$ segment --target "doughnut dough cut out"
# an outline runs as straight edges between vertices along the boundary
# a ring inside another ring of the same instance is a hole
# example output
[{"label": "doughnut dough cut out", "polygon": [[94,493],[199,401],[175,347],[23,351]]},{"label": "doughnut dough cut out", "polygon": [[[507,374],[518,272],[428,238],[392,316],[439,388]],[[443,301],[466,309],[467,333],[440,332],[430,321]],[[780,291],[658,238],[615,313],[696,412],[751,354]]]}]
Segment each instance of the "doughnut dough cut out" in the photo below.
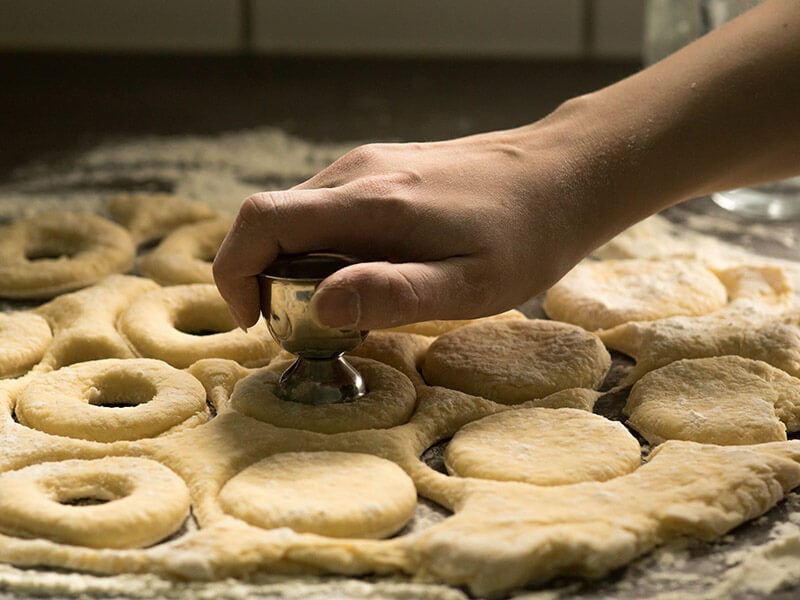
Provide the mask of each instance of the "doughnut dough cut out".
[{"label": "doughnut dough cut out", "polygon": [[15,299],[48,299],[62,293],[88,286],[111,274],[127,272],[134,263],[135,246],[127,231],[115,223],[96,215],[59,212],[47,212],[31,218],[20,220],[0,228],[0,297]]},{"label": "doughnut dough cut out", "polygon": [[138,295],[159,288],[156,284],[148,279],[126,275],[111,275],[96,284],[81,290],[60,296],[36,309],[35,313],[47,319],[53,332],[53,340],[36,368],[37,372],[51,370],[74,363],[107,358],[135,358],[134,352],[117,330],[116,323],[120,315]]},{"label": "doughnut dough cut out", "polygon": [[189,515],[190,500],[188,490],[183,480],[165,466],[148,459],[132,457],[107,457],[93,460],[74,459],[36,464],[0,474],[0,531],[13,536],[41,538],[64,544],[94,548],[140,548],[156,543],[178,530]]},{"label": "doughnut dough cut out", "polygon": [[211,264],[232,223],[232,219],[227,217],[219,217],[181,226],[166,236],[156,248],[142,257],[138,264],[138,272],[164,286],[197,283],[213,283],[212,268]]},{"label": "doughnut dough cut out", "polygon": [[203,203],[192,201],[176,195],[163,193],[129,193],[115,196],[108,205],[113,219],[126,228],[137,245],[151,243],[164,237],[179,226],[219,216],[215,211]]},{"label": "doughnut dough cut out", "polygon": [[260,369],[237,383],[231,397],[231,405],[236,411],[264,422],[280,427],[330,434],[370,429],[384,429],[403,424],[408,420],[416,405],[416,394],[413,384],[405,375],[393,368],[373,360],[351,356],[347,359],[357,369],[364,379],[367,390],[365,395],[351,402],[320,405],[309,405],[280,399],[275,394],[280,376],[293,361],[279,361]]},{"label": "doughnut dough cut out", "polygon": [[25,312],[0,313],[0,378],[15,377],[25,374],[29,370],[41,359],[52,340],[52,333],[50,327],[44,318],[36,314]]},{"label": "doughnut dough cut out", "polygon": [[735,355],[766,362],[795,376],[800,376],[800,311],[789,309],[791,292],[782,270],[771,267],[747,267],[723,272],[719,274],[726,283],[731,299],[726,308],[698,317],[676,316],[649,322],[632,322],[596,333],[607,346],[635,358],[636,364],[629,372],[623,384],[633,383],[646,373],[680,359]]},{"label": "doughnut dough cut out", "polygon": [[423,365],[423,374],[428,384],[446,387],[506,404],[514,404],[546,396],[565,389],[577,387],[594,388],[601,384],[610,366],[610,356],[598,337],[577,326],[554,321],[538,320],[507,320],[503,321],[487,321],[459,328],[442,335],[431,344]]},{"label": "doughnut dough cut out", "polygon": [[669,439],[687,440],[710,444],[731,445],[742,445],[786,440],[786,431],[800,430],[800,380],[765,363],[734,356],[677,361],[647,374],[633,386],[624,410],[629,417],[628,423],[651,443],[657,444]]},{"label": "doughnut dough cut out", "polygon": [[607,329],[629,321],[648,321],[677,315],[698,316],[720,309],[727,303],[727,290],[717,276],[698,261],[680,260],[653,261],[633,260],[585,261],[579,264],[547,292],[543,306],[546,313],[553,319],[575,324],[589,330]]},{"label": "doughnut dough cut out", "polygon": [[245,469],[226,483],[220,494],[220,502],[225,512],[257,527],[268,529],[288,527],[297,532],[309,533],[338,538],[383,538],[400,530],[412,517],[416,508],[417,492],[413,482],[405,472],[393,462],[368,454],[323,451],[282,453],[268,457]]},{"label": "doughnut dough cut out", "polygon": [[226,304],[213,284],[189,284],[158,289],[144,294],[135,299],[121,316],[118,325],[121,332],[139,356],[160,359],[178,368],[186,368],[195,362],[204,358],[226,358],[247,366],[259,366],[267,363],[278,354],[279,348],[272,338],[263,319],[246,333],[238,328],[229,312]]},{"label": "doughnut dough cut out", "polygon": [[446,468],[453,475],[503,481],[516,481],[545,486],[556,486],[589,481],[605,481],[634,471],[641,465],[641,453],[639,443],[623,425],[585,411],[575,409],[522,408],[504,411],[470,423],[457,432],[448,445],[444,456]]},{"label": "doughnut dough cut out", "polygon": [[193,426],[208,420],[205,389],[191,374],[173,368],[160,361],[149,359],[107,359],[80,363],[54,371],[35,375],[21,388],[16,399],[16,416],[21,424],[50,434],[100,442],[114,442],[120,440],[137,440],[161,435],[176,428]]}]

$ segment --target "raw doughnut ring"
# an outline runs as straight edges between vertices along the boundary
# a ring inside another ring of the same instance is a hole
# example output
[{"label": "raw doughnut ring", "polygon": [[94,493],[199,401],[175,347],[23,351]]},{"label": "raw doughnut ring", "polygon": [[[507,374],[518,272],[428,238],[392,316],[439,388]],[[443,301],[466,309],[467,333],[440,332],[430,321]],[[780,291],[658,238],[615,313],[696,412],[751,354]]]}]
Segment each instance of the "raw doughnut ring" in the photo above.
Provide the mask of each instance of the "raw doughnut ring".
[{"label": "raw doughnut ring", "polygon": [[145,244],[163,238],[175,229],[183,225],[215,217],[217,213],[210,207],[200,202],[190,200],[173,194],[162,193],[138,192],[117,195],[111,201],[108,208],[113,219],[127,229],[136,244]]},{"label": "raw doughnut ring", "polygon": [[132,548],[149,546],[164,539],[179,529],[189,514],[190,498],[185,482],[168,468],[152,460],[134,457],[107,457],[93,460],[74,459],[36,464],[0,475],[0,531],[20,537],[49,539],[54,542],[96,548]]},{"label": "raw doughnut ring", "polygon": [[351,356],[347,358],[364,378],[367,389],[366,395],[351,402],[321,405],[309,405],[280,399],[273,393],[283,371],[290,365],[292,361],[279,361],[255,372],[237,383],[231,397],[231,405],[235,410],[253,418],[281,427],[305,430],[329,434],[369,429],[385,429],[405,423],[416,406],[416,393],[413,385],[407,377],[395,369],[377,361]]},{"label": "raw doughnut ring", "polygon": [[119,329],[140,356],[160,359],[178,368],[187,368],[196,361],[206,358],[226,358],[244,365],[260,366],[270,361],[280,350],[269,333],[263,319],[246,333],[238,329],[224,301],[213,284],[189,284],[158,289],[142,295],[133,301],[120,318]]},{"label": "raw doughnut ring", "polygon": [[19,312],[17,313],[0,313],[0,377],[14,377],[22,375],[42,358],[52,340],[52,333],[48,322],[42,317],[33,313]]},{"label": "raw doughnut ring", "polygon": [[129,271],[134,262],[135,248],[131,237],[124,228],[104,218],[89,214],[61,213],[44,213],[0,228],[0,297],[20,299],[45,299],[95,283],[107,275]]},{"label": "raw doughnut ring", "polygon": [[237,474],[224,485],[220,494],[220,504],[227,513],[255,526],[267,529],[289,527],[296,531],[334,537],[382,538],[397,532],[413,516],[417,501],[416,489],[410,477],[395,463],[369,454],[324,451],[282,453],[265,458]]},{"label": "raw doughnut ring", "polygon": [[182,226],[171,233],[152,251],[141,258],[138,267],[140,273],[163,285],[175,285],[195,283],[213,283],[211,264],[220,246],[232,223],[232,218],[221,217]]},{"label": "raw doughnut ring", "polygon": [[178,426],[187,426],[208,420],[205,390],[200,382],[188,373],[175,369],[160,361],[149,359],[106,359],[81,363],[35,376],[20,390],[16,404],[16,416],[20,423],[50,434],[101,442],[112,442],[120,440],[136,440],[160,435]]}]

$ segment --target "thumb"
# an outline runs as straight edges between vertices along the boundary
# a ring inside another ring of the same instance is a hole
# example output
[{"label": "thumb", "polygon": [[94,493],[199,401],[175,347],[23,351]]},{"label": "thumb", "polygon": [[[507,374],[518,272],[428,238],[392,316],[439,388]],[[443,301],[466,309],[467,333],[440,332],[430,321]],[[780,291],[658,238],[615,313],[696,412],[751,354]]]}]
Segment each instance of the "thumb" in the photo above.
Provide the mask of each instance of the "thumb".
[{"label": "thumb", "polygon": [[381,329],[424,320],[467,318],[487,315],[504,309],[493,307],[500,302],[491,292],[493,286],[481,275],[480,262],[475,258],[460,257],[429,263],[364,262],[341,269],[324,280],[317,289],[312,300],[312,309],[321,323],[330,327],[364,329]]}]

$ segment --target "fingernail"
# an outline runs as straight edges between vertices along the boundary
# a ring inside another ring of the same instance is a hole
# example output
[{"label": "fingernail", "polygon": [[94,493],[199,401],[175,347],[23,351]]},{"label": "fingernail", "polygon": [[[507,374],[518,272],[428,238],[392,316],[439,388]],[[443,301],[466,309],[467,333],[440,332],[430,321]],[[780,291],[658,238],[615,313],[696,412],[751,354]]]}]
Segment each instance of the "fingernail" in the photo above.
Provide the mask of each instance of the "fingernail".
[{"label": "fingernail", "polygon": [[246,333],[248,332],[248,328],[243,324],[244,320],[232,306],[228,306],[229,310],[233,318],[239,329]]},{"label": "fingernail", "polygon": [[356,290],[348,287],[334,287],[332,288],[323,288],[316,292],[312,298],[311,307],[312,318],[318,323],[325,326],[345,329],[350,328],[355,328],[360,318],[360,298]]}]

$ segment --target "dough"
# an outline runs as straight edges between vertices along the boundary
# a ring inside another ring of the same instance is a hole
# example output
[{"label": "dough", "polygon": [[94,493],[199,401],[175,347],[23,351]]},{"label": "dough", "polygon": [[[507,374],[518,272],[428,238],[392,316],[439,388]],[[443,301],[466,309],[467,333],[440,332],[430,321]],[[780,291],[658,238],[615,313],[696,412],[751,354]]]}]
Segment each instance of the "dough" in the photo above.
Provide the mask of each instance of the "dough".
[{"label": "dough", "polygon": [[790,289],[781,270],[770,267],[743,267],[719,273],[729,289],[730,301],[723,309],[698,317],[672,317],[649,322],[632,322],[596,333],[606,345],[636,359],[636,364],[623,383],[631,384],[647,372],[680,359],[733,355],[764,361],[795,376],[800,376],[800,311],[790,309]]},{"label": "dough", "polygon": [[248,366],[267,364],[281,350],[272,338],[264,321],[260,321],[246,333],[238,328],[229,312],[226,304],[213,284],[191,284],[158,289],[141,295],[135,299],[119,318],[118,328],[139,356],[159,359],[179,368],[185,368],[202,358],[227,358]]},{"label": "dough", "polygon": [[183,225],[217,217],[216,212],[205,204],[189,200],[172,194],[139,192],[135,193],[121,194],[112,199],[109,205],[109,210],[114,220],[121,224],[126,228],[137,245],[148,244],[167,236],[171,231]]},{"label": "dough", "polygon": [[601,384],[610,366],[610,356],[600,340],[594,335],[576,326],[553,321],[537,320],[508,320],[504,321],[488,321],[462,327],[442,335],[433,342],[423,363],[423,374],[428,384],[448,387],[506,404],[514,404],[545,396],[564,389],[576,387],[594,388]]},{"label": "dough", "polygon": [[150,278],[162,285],[174,285],[196,283],[213,283],[212,262],[232,223],[232,219],[227,217],[218,217],[197,222],[179,227],[166,236],[157,247],[139,260],[138,269],[141,274]]},{"label": "dough", "polygon": [[126,275],[112,275],[85,289],[62,295],[35,309],[35,313],[46,319],[53,332],[53,340],[36,367],[37,371],[47,371],[78,362],[107,358],[132,358],[136,356],[116,328],[116,321],[134,298],[148,291],[159,289],[155,283],[147,279]]},{"label": "dough", "polygon": [[623,425],[585,411],[575,409],[521,408],[506,411],[472,422],[460,430],[449,443],[445,455],[445,463],[450,473],[462,477],[473,477],[501,481],[519,481],[536,485],[557,486],[586,481],[603,481],[632,472],[640,466],[641,454],[639,443]]},{"label": "dough", "polygon": [[113,442],[119,440],[134,440],[161,435],[181,426],[193,426],[208,420],[205,390],[195,378],[160,361],[149,359],[107,359],[81,363],[32,377],[21,389],[16,399],[16,416],[21,424],[52,434],[101,442]]},{"label": "dough", "polygon": [[0,313],[0,378],[20,376],[27,372],[30,368],[40,360],[52,340],[52,332],[46,320],[38,315],[26,312]]},{"label": "dough", "polygon": [[468,324],[479,322],[499,320],[522,320],[527,318],[523,313],[518,310],[514,309],[492,316],[470,320],[435,320],[419,322],[396,327],[385,330],[390,332],[409,333],[427,336],[435,337],[454,329],[461,327]]},{"label": "dough", "polygon": [[90,285],[110,274],[127,272],[133,266],[135,249],[132,240],[126,231],[115,223],[94,215],[59,212],[49,212],[0,227],[0,297],[16,299],[45,299]]},{"label": "dough", "polygon": [[0,474],[0,531],[22,537],[42,538],[64,544],[94,548],[137,548],[159,542],[177,530],[189,516],[189,495],[185,483],[169,469],[154,461],[132,457],[110,457],[94,460],[70,460],[37,464]]},{"label": "dough", "polygon": [[526,406],[545,408],[572,408],[592,412],[596,402],[604,393],[595,390],[583,388],[571,388],[556,392],[540,399],[536,399],[525,403]]},{"label": "dough", "polygon": [[602,482],[587,482],[564,486],[533,486],[516,482],[472,481],[455,515],[420,534],[414,543],[416,577],[421,580],[449,582],[453,585],[465,585],[477,596],[498,595],[511,587],[541,583],[559,575],[599,578],[625,565],[657,544],[686,537],[713,540],[727,533],[744,520],[752,518],[778,503],[784,492],[800,484],[800,445],[799,441],[729,447],[670,441],[656,448],[642,467],[627,475]]},{"label": "dough", "polygon": [[574,268],[547,292],[543,307],[550,318],[578,325],[589,330],[607,329],[631,321],[648,321],[677,315],[698,316],[721,308],[727,303],[727,290],[718,277],[698,261],[680,260],[632,260],[584,261]]},{"label": "dough", "polygon": [[226,483],[220,494],[220,502],[226,512],[255,526],[267,529],[289,527],[295,531],[341,538],[382,538],[397,532],[410,520],[416,508],[416,489],[412,480],[394,463],[372,455],[340,452],[296,452],[279,454],[266,458],[247,468]]},{"label": "dough", "polygon": [[633,386],[624,410],[629,417],[628,423],[654,445],[669,439],[676,439],[726,445],[761,443],[786,439],[787,425],[792,432],[800,429],[800,380],[765,363],[734,356],[677,361],[647,374]]},{"label": "dough", "polygon": [[280,376],[293,361],[279,361],[257,371],[240,381],[234,389],[230,402],[234,409],[253,418],[281,427],[306,430],[329,434],[366,429],[383,429],[399,425],[407,421],[416,406],[416,394],[411,381],[399,371],[373,360],[349,356],[348,361],[357,369],[364,379],[367,390],[365,395],[351,402],[321,405],[311,405],[283,400],[275,396],[274,391],[278,385]]},{"label": "dough", "polygon": [[431,337],[407,333],[394,333],[383,331],[371,331],[364,341],[356,348],[347,354],[348,360],[353,357],[359,357],[373,359],[393,367],[405,375],[416,385],[424,385],[419,370],[425,355],[432,341]]}]

